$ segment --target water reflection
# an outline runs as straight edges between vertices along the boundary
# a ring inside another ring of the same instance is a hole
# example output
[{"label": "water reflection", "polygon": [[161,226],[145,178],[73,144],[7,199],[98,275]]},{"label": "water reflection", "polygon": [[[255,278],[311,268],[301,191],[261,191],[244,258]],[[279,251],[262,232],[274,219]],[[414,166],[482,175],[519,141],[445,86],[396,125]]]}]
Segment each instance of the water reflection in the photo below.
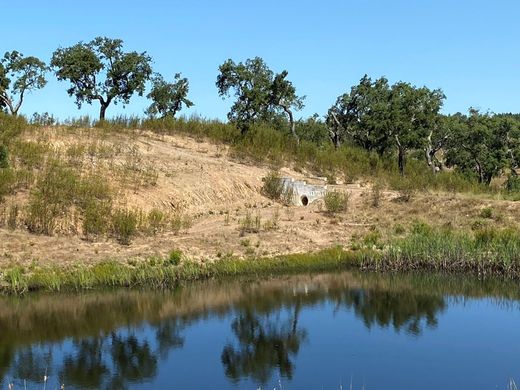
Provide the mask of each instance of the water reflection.
[{"label": "water reflection", "polygon": [[429,295],[419,293],[415,294],[398,292],[393,292],[378,290],[372,290],[352,289],[345,293],[344,298],[341,302],[345,307],[353,309],[357,317],[361,319],[367,328],[369,329],[376,325],[382,327],[391,326],[397,331],[403,330],[408,333],[418,336],[423,330],[422,324],[425,323],[427,327],[432,328],[436,327],[437,323],[437,315],[445,310],[446,304],[443,296]]},{"label": "water reflection", "polygon": [[243,377],[252,377],[257,383],[266,384],[271,378],[274,370],[278,370],[280,376],[292,379],[294,367],[293,358],[297,355],[301,344],[307,336],[307,331],[298,327],[298,318],[301,306],[299,300],[295,305],[291,317],[282,319],[279,312],[277,316],[267,315],[260,316],[254,313],[253,308],[249,308],[240,313],[233,321],[231,327],[236,339],[236,344],[228,344],[224,347],[221,358],[227,376],[236,382]]},{"label": "water reflection", "polygon": [[36,295],[22,299],[2,298],[0,316],[0,383],[41,383],[44,375],[52,376],[68,388],[109,389],[122,389],[139,382],[152,383],[159,373],[161,361],[167,361],[172,351],[184,349],[187,331],[195,324],[204,324],[214,318],[222,319],[230,325],[228,338],[213,340],[221,349],[220,359],[225,376],[233,383],[248,378],[259,384],[267,384],[274,377],[293,378],[295,374],[295,361],[301,349],[312,337],[300,321],[302,310],[313,308],[317,316],[335,315],[323,307],[334,307],[333,311],[351,312],[369,329],[377,326],[418,336],[427,329],[437,326],[439,314],[447,308],[446,295],[464,293],[468,295],[493,294],[498,297],[512,290],[505,286],[473,281],[473,290],[470,285],[437,278],[415,276],[397,277],[345,273],[333,275],[300,276],[253,282],[200,283],[186,286],[170,292],[119,291],[78,295]]}]

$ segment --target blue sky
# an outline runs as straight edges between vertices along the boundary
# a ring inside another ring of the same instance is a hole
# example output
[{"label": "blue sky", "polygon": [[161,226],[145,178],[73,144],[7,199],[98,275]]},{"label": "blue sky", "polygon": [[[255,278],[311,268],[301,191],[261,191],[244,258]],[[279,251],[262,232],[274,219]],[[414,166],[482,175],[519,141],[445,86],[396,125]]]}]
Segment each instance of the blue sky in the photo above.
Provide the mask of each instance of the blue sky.
[{"label": "blue sky", "polygon": [[[3,2],[1,9],[4,16],[0,25],[0,53],[15,49],[27,55],[35,55],[48,62],[54,50],[99,36],[124,39],[126,50],[146,51],[154,58],[154,69],[169,78],[181,71],[190,81],[190,98],[196,105],[183,113],[188,114],[197,113],[205,117],[224,119],[231,102],[219,98],[215,85],[219,65],[228,58],[240,61],[256,56],[261,56],[274,71],[287,70],[299,94],[306,95],[306,106],[298,116],[323,115],[339,95],[350,88],[366,73],[373,77],[385,76],[392,82],[403,80],[417,85],[443,89],[447,97],[444,112],[466,111],[469,106],[496,112],[520,112],[520,1],[516,0],[365,0],[279,1],[211,0],[173,1],[159,0],[137,1],[56,1],[25,0],[18,2]],[[89,113],[97,116],[98,105],[85,106],[80,112],[66,93],[67,83],[56,81],[54,75],[49,73],[49,84],[43,89],[28,96],[22,110],[24,114],[47,111],[63,119]],[[125,110],[121,105],[108,107],[107,117],[121,113],[142,115],[148,101],[135,96]]]}]

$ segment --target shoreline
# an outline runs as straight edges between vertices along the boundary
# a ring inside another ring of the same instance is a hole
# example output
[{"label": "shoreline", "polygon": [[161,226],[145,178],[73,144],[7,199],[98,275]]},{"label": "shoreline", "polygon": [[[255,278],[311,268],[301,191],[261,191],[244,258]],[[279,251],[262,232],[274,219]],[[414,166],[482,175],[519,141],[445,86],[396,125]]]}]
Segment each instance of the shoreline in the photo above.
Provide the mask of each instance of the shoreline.
[{"label": "shoreline", "polygon": [[443,229],[434,229],[424,225],[415,232],[403,238],[393,240],[381,248],[366,246],[354,249],[345,249],[339,246],[315,252],[243,259],[230,257],[214,261],[195,262],[178,251],[172,251],[169,257],[152,256],[138,263],[126,264],[120,261],[108,260],[89,266],[79,264],[64,266],[14,266],[3,269],[0,274],[0,294],[20,295],[35,291],[57,292],[62,291],[80,291],[108,287],[134,288],[145,287],[156,289],[172,288],[180,283],[198,280],[250,276],[255,277],[286,274],[355,269],[388,273],[414,271],[447,273],[515,280],[520,280],[520,235],[518,231],[509,229],[480,231],[472,234]]}]

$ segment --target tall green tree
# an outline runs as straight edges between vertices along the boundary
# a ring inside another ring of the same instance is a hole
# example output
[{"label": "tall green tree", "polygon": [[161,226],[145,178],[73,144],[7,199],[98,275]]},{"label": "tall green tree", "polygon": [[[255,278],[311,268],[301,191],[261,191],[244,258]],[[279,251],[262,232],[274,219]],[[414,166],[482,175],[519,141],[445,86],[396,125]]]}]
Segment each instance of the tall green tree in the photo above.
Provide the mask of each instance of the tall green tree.
[{"label": "tall green tree", "polygon": [[12,115],[17,115],[27,93],[43,88],[46,84],[45,75],[48,69],[44,62],[33,56],[25,57],[16,50],[11,52],[6,52],[4,56],[0,61],[0,108],[7,108]]},{"label": "tall green tree", "polygon": [[275,75],[274,79],[271,86],[271,93],[270,104],[275,110],[280,109],[287,115],[290,126],[291,133],[299,144],[299,137],[296,131],[295,122],[293,112],[293,110],[301,110],[304,106],[303,101],[305,97],[300,97],[296,95],[296,90],[292,83],[286,79],[288,72],[284,70],[279,74]]},{"label": "tall green tree", "polygon": [[395,146],[397,153],[399,173],[404,174],[406,152],[411,149],[423,149],[426,143],[431,130],[436,126],[439,119],[439,112],[445,98],[444,93],[440,90],[431,90],[425,87],[417,88],[408,83],[398,82],[391,87],[389,110],[389,119],[385,126],[390,140]]},{"label": "tall green tree", "polygon": [[70,96],[74,96],[79,109],[83,103],[91,104],[94,100],[98,100],[100,104],[99,120],[105,119],[106,110],[113,101],[114,105],[119,102],[128,103],[133,94],[143,95],[146,83],[152,75],[151,58],[144,52],[123,52],[123,40],[98,37],[88,43],[80,42],[71,47],[57,49],[52,56],[51,65],[55,69],[58,80],[66,80],[70,81],[70,87],[67,91]]},{"label": "tall green tree", "polygon": [[387,79],[382,77],[374,81],[366,75],[360,81],[358,85],[352,87],[350,91],[338,97],[334,105],[329,109],[326,120],[329,130],[329,137],[336,148],[344,141],[349,140],[369,151],[376,151],[380,154],[384,154],[389,147],[387,125],[389,113],[390,88]]},{"label": "tall green tree", "polygon": [[165,81],[161,75],[156,75],[152,81],[152,88],[147,97],[153,101],[146,111],[147,114],[153,117],[157,115],[164,117],[168,116],[175,117],[176,113],[180,111],[183,105],[189,108],[194,105],[187,97],[189,90],[189,82],[187,78],[182,78],[180,72],[174,75],[174,80],[172,83]]},{"label": "tall green tree", "polygon": [[236,124],[243,134],[247,132],[253,123],[260,121],[270,121],[282,112],[287,115],[292,134],[298,139],[295,128],[294,111],[303,108],[303,97],[297,96],[295,88],[291,82],[286,79],[287,71],[276,74],[269,68],[261,58],[257,57],[236,64],[231,58],[224,62],[219,68],[216,84],[220,97],[225,98],[234,94],[236,99],[227,116],[230,121]]},{"label": "tall green tree", "polygon": [[510,122],[502,118],[494,117],[489,114],[482,114],[478,110],[470,108],[469,115],[465,117],[447,148],[446,155],[446,161],[448,166],[453,166],[460,171],[476,176],[478,182],[489,185],[493,177],[500,175],[510,162],[507,142],[509,133],[513,130]]}]

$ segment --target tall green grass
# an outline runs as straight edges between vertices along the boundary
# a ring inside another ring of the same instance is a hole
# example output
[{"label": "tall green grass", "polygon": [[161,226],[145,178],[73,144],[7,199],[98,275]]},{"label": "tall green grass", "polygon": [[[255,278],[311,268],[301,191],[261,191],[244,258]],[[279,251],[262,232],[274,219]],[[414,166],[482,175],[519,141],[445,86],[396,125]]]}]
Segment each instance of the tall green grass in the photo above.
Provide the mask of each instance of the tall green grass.
[{"label": "tall green grass", "polygon": [[209,263],[195,263],[185,258],[177,251],[172,252],[167,258],[151,258],[145,261],[131,265],[109,260],[92,266],[79,265],[68,267],[59,266],[28,269],[18,266],[6,269],[0,274],[0,289],[3,293],[12,294],[22,294],[28,291],[42,290],[47,291],[78,290],[103,287],[132,287],[163,288],[172,287],[182,281],[248,275],[255,276],[288,273],[331,270],[344,268],[354,264],[358,264],[368,255],[366,251],[352,252],[346,252],[337,247],[325,251],[309,254],[302,254],[283,256],[275,258],[248,260],[229,258]]},{"label": "tall green grass", "polygon": [[418,225],[409,236],[391,241],[381,257],[368,260],[363,266],[369,268],[381,270],[427,270],[453,272],[470,272],[482,276],[489,275],[520,279],[520,232],[515,229],[502,229],[486,227],[473,232],[455,231],[450,229],[432,228],[426,225]]}]

